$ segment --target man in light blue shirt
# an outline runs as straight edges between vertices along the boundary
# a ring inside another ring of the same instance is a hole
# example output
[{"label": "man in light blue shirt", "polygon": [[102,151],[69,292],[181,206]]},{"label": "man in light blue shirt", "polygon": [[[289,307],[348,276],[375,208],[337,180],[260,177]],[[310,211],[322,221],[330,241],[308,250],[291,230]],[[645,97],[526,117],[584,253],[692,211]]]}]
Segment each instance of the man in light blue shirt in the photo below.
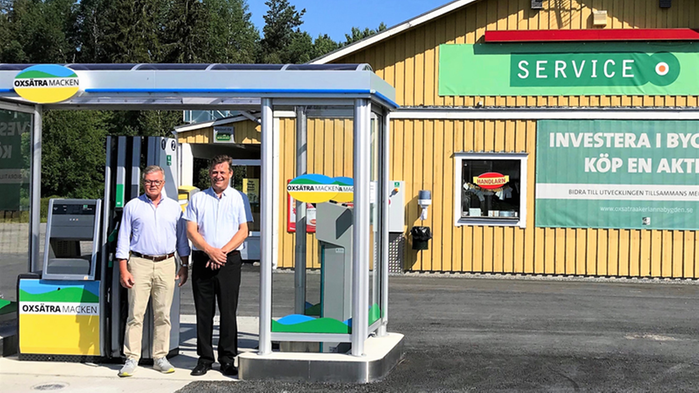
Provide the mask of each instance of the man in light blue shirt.
[{"label": "man in light blue shirt", "polygon": [[192,282],[196,312],[197,330],[197,353],[200,359],[191,374],[196,376],[205,374],[211,368],[214,361],[214,354],[212,341],[215,304],[218,300],[220,315],[220,337],[218,345],[218,359],[223,375],[236,375],[238,370],[233,364],[238,352],[237,325],[236,317],[242,262],[239,250],[244,247],[243,243],[249,234],[248,223],[253,220],[247,196],[229,186],[233,170],[231,157],[225,156],[217,156],[212,159],[209,169],[212,187],[194,195],[187,208],[184,217],[187,222],[187,234],[195,248],[192,254]]},{"label": "man in light blue shirt", "polygon": [[[170,320],[170,312],[176,281],[180,279],[179,286],[183,285],[187,280],[190,249],[186,235],[186,229],[179,203],[161,195],[165,182],[163,169],[158,166],[149,166],[143,172],[145,194],[128,202],[124,207],[117,244],[116,257],[119,263],[121,285],[128,289],[128,297],[129,309],[124,341],[124,350],[127,360],[118,375],[122,377],[133,376],[140,358],[144,315],[150,298],[152,300],[154,319],[154,326],[152,350],[155,369],[164,373],[171,373],[175,371],[166,358],[169,349],[171,325]],[[175,252],[180,256],[182,263],[178,273]]]}]

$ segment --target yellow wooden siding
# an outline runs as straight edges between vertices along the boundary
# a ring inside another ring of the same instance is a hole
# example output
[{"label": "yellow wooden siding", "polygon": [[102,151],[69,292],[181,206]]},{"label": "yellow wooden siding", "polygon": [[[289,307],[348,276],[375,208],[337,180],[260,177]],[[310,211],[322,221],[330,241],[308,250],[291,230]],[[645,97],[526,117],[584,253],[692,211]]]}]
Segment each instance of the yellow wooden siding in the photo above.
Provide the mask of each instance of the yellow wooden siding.
[{"label": "yellow wooden siding", "polygon": [[338,63],[369,63],[378,75],[395,87],[397,102],[403,106],[474,106],[481,100],[485,106],[511,107],[516,106],[572,106],[595,107],[642,106],[674,107],[679,106],[697,107],[697,96],[668,96],[646,97],[614,96],[545,96],[541,97],[451,96],[439,96],[437,92],[439,56],[439,45],[482,42],[486,31],[562,29],[592,29],[592,10],[605,10],[609,13],[605,29],[636,28],[696,28],[699,24],[699,7],[694,0],[674,0],[668,9],[658,8],[658,0],[551,0],[543,1],[544,9],[539,11],[530,9],[531,0],[483,0],[385,40],[371,47],[334,61]]},{"label": "yellow wooden siding", "polygon": [[[697,278],[699,259],[695,261],[699,238],[694,231],[661,231],[614,229],[563,229],[534,227],[534,205],[536,121],[511,121],[391,120],[391,179],[404,180],[406,187],[406,234],[410,227],[421,224],[415,196],[420,189],[433,190],[433,201],[426,224],[433,229],[434,237],[428,250],[417,252],[406,246],[404,269],[426,271],[651,277],[680,277]],[[528,107],[562,106],[581,107],[647,106],[656,107],[698,107],[699,96],[545,96],[507,97],[455,96],[441,97],[437,94],[439,45],[482,42],[485,30],[591,29],[592,10],[608,10],[608,28],[639,28],[696,27],[699,21],[699,7],[694,0],[673,0],[671,9],[659,9],[657,0],[544,0],[544,11],[530,10],[530,0],[483,0],[334,62],[341,63],[368,62],[378,74],[396,88],[397,102],[404,106],[474,106],[481,100],[485,106]],[[486,152],[490,151],[529,152],[528,168],[527,229],[454,225],[454,153],[463,151]],[[350,120],[310,120],[308,128],[309,172],[336,176],[352,174],[352,129]],[[281,163],[280,189],[285,190],[286,180],[295,177],[295,119],[280,119]],[[280,192],[279,267],[293,268],[294,235],[286,232],[286,192]],[[212,138],[211,128],[191,134],[181,133],[181,142],[208,143]],[[315,235],[307,235],[309,267],[318,267]],[[250,143],[259,143],[259,131],[249,132]],[[236,141],[240,135],[236,127]]]},{"label": "yellow wooden siding", "polygon": [[[421,271],[607,276],[678,277],[695,278],[697,269],[694,257],[698,242],[694,231],[562,228],[535,228],[534,223],[534,186],[528,187],[526,228],[487,226],[454,226],[455,152],[528,152],[528,185],[535,185],[536,121],[467,120],[463,121],[423,120],[393,120],[391,127],[391,144],[392,150],[390,179],[405,180],[407,233],[413,225],[427,225],[433,229],[433,239],[428,250],[417,252],[408,247],[404,255],[406,270]],[[433,202],[429,209],[428,221],[419,221],[420,210],[414,197],[422,189],[432,190]]]},{"label": "yellow wooden siding", "polygon": [[[235,143],[246,144],[259,144],[260,140],[261,130],[259,124],[249,120],[227,124],[227,127],[234,126],[234,139]],[[180,132],[176,135],[179,143],[213,143],[213,127],[207,127],[205,128],[189,131]]]}]

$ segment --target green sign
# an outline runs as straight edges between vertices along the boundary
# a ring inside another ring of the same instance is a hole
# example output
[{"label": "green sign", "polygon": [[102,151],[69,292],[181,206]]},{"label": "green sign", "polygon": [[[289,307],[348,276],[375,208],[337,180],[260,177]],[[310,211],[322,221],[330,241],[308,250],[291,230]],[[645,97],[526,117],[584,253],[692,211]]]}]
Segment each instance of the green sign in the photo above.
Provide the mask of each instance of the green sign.
[{"label": "green sign", "polygon": [[234,126],[226,127],[222,127],[218,126],[214,128],[214,143],[234,143]]},{"label": "green sign", "polygon": [[535,224],[539,227],[570,227],[699,230],[699,137],[699,121],[538,121],[537,132],[536,169],[536,199]]},{"label": "green sign", "polygon": [[28,171],[29,163],[22,151],[23,141],[26,146],[25,152],[29,151],[31,124],[31,114],[9,111],[0,111],[0,210],[15,211],[20,210],[20,203],[23,187],[25,198],[28,198]]},{"label": "green sign", "polygon": [[538,44],[528,43],[524,44],[446,44],[440,46],[439,76],[439,94],[443,96],[456,95],[699,95],[699,82],[692,70],[699,68],[699,43],[544,43]]}]

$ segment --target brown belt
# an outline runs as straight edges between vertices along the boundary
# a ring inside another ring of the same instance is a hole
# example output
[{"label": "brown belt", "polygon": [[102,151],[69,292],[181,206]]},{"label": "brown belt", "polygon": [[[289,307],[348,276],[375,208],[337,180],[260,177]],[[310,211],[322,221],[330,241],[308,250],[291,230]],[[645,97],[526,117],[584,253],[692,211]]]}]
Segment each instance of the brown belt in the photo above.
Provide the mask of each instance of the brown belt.
[{"label": "brown belt", "polygon": [[150,260],[154,262],[158,262],[174,257],[175,253],[175,252],[170,253],[170,254],[158,256],[154,256],[141,254],[137,252],[132,251],[131,254],[137,257],[146,259]]}]

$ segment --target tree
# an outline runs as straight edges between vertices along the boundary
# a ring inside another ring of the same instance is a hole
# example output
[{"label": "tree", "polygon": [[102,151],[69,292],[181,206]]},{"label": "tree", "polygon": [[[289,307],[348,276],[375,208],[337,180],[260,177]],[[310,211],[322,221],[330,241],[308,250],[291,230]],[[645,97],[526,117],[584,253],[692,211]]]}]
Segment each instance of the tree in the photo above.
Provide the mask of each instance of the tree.
[{"label": "tree", "polygon": [[162,37],[163,24],[167,7],[167,0],[150,0],[144,1],[122,0],[84,0],[80,2],[77,22],[80,43],[80,62],[116,63],[147,63],[160,62],[163,56]]},{"label": "tree", "polygon": [[10,63],[66,63],[74,61],[76,54],[74,36],[75,15],[74,8],[74,0],[16,0],[12,3],[7,2],[3,3],[2,16],[0,26],[3,30],[0,34],[0,61]]},{"label": "tree", "polygon": [[109,135],[136,136],[171,136],[170,132],[178,125],[182,122],[182,111],[168,111],[152,110],[150,111],[110,111],[108,119],[109,127]]},{"label": "tree", "polygon": [[376,30],[366,28],[363,30],[357,27],[352,27],[351,31],[351,35],[349,34],[345,34],[346,41],[341,46],[345,46],[366,38],[387,29],[386,25],[382,21]]},{"label": "tree", "polygon": [[251,15],[245,0],[208,0],[203,2],[203,17],[198,28],[203,29],[206,37],[201,44],[201,52],[200,56],[205,62],[226,63],[253,63],[255,59],[259,37],[259,32],[251,21]]},{"label": "tree", "polygon": [[165,54],[164,61],[168,63],[193,63],[202,62],[201,55],[201,46],[206,40],[206,32],[201,28],[205,23],[205,15],[203,3],[198,0],[172,0],[168,9],[164,33],[165,37]]},{"label": "tree", "polygon": [[[263,29],[264,36],[260,44],[261,48],[258,60],[263,63],[295,63],[298,56],[298,48],[306,45],[307,39],[300,31],[299,26],[303,24],[302,18],[305,13],[305,8],[298,12],[294,6],[289,4],[288,0],[269,0],[264,3],[268,6],[268,12],[264,15],[265,25]],[[294,43],[294,47],[290,49],[291,44]]]},{"label": "tree", "polygon": [[339,48],[341,45],[333,40],[326,34],[322,34],[317,37],[314,43],[313,54],[312,59],[318,58]]},{"label": "tree", "polygon": [[42,177],[42,195],[56,195],[74,198],[100,198],[104,185],[104,168],[105,162],[104,145],[109,126],[108,122],[109,114],[101,111],[47,111],[44,116],[43,138]]}]

